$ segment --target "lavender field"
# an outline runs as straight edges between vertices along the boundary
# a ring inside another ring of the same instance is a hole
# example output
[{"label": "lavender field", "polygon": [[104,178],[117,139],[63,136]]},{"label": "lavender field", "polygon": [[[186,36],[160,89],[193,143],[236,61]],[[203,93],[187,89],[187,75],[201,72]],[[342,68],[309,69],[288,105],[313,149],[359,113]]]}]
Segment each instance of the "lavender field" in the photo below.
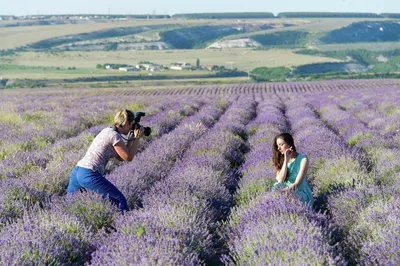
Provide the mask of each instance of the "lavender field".
[{"label": "lavender field", "polygon": [[[400,265],[400,80],[349,80],[300,83],[266,83],[154,89],[57,89],[3,90],[0,94],[0,265]],[[121,216],[117,208],[94,193],[80,193],[67,200],[65,196],[70,172],[100,130],[111,125],[114,114],[121,108],[147,112],[140,124],[153,128],[152,136],[141,140],[140,150],[132,162],[122,163],[113,160],[106,169],[106,177],[120,189],[126,197],[131,211]],[[311,159],[308,176],[316,203],[314,209],[304,208],[292,194],[270,192],[275,179],[272,163],[272,146],[274,136],[282,132],[292,133],[298,151]]]}]

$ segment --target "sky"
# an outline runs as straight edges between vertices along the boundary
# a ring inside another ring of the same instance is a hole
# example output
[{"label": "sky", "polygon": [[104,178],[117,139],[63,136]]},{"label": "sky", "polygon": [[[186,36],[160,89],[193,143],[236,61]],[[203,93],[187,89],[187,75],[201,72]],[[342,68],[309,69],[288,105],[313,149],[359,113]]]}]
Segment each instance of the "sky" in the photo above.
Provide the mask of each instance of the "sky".
[{"label": "sky", "polygon": [[271,12],[275,14],[282,12],[294,12],[298,11],[319,12],[357,12],[380,13],[400,13],[400,0],[240,0],[143,0],[140,1],[136,0],[0,0],[0,15],[14,15],[18,16],[25,15],[50,14],[148,14],[171,15],[179,13],[227,12]]}]

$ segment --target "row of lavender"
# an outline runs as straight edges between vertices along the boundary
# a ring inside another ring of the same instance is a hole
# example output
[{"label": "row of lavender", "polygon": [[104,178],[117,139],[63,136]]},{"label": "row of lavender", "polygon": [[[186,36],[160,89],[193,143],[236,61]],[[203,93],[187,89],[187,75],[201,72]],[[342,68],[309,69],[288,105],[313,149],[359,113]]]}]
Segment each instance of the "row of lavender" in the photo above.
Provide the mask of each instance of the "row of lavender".
[{"label": "row of lavender", "polygon": [[[13,218],[20,216],[24,209],[38,203],[43,203],[43,200],[54,194],[64,194],[70,169],[73,167],[79,157],[83,156],[90,141],[106,124],[89,128],[77,136],[67,139],[61,139],[41,149],[31,152],[32,157],[43,158],[46,162],[45,166],[35,165],[30,161],[28,170],[17,176],[12,175],[1,181],[1,195],[0,204],[1,222],[2,224]],[[152,126],[154,133],[151,139],[156,138],[172,130],[184,117],[192,115],[200,108],[204,101],[177,98],[176,101],[168,99],[160,103],[156,103],[144,109],[150,112],[150,117],[147,119],[148,125]],[[4,165],[8,165],[7,170],[13,167],[10,163],[9,157],[0,162]],[[15,160],[22,168],[26,169],[24,161]],[[10,158],[18,158],[19,153],[30,155],[28,152],[19,152]]]},{"label": "row of lavender", "polygon": [[[299,114],[296,110],[299,106],[297,101],[284,105],[280,99],[268,99],[259,105],[261,115],[249,126],[249,130],[255,131],[250,140],[251,150],[246,157],[246,163],[242,166],[243,177],[239,185],[239,190],[236,197],[238,204],[232,212],[230,219],[225,225],[225,232],[230,252],[224,259],[227,265],[335,265],[343,261],[330,244],[328,237],[329,225],[328,216],[316,213],[301,205],[299,201],[289,195],[269,192],[274,180],[274,174],[270,159],[265,158],[272,158],[273,137],[283,131],[293,131],[297,143],[302,143],[301,135],[307,131],[324,130],[324,127],[320,128],[312,123],[307,123],[307,127],[300,128],[305,124],[303,120],[296,124],[293,116]],[[304,151],[304,146],[298,144],[298,150],[311,153],[310,149]],[[302,118],[306,117],[307,113],[299,113]],[[317,144],[311,147],[318,148]],[[326,157],[325,153],[320,155]]]},{"label": "row of lavender", "polygon": [[[204,109],[204,112],[200,112],[198,116],[192,118],[184,123],[182,127],[177,128],[172,135],[168,135],[156,141],[152,144],[150,149],[146,150],[140,154],[135,162],[137,162],[136,166],[134,165],[125,165],[121,167],[118,172],[123,173],[130,166],[132,171],[125,172],[132,175],[130,176],[122,176],[126,178],[125,184],[121,184],[123,190],[128,189],[132,186],[128,182],[136,182],[131,178],[135,178],[133,169],[138,169],[137,166],[143,165],[142,169],[148,173],[142,173],[143,175],[150,174],[147,170],[148,168],[151,172],[155,165],[160,165],[158,176],[148,176],[150,179],[144,180],[148,185],[141,188],[145,190],[154,181],[151,177],[155,178],[162,176],[164,171],[168,170],[168,169],[175,159],[174,158],[178,157],[184,147],[188,145],[193,138],[204,132],[205,126],[211,126],[223,110],[223,106],[216,108],[211,107]],[[94,220],[91,224],[96,224],[95,221],[108,221],[107,217],[99,217],[97,215]],[[128,197],[131,200],[134,196],[135,191],[127,191]],[[107,216],[113,213],[106,208],[104,208],[104,212],[100,212]],[[76,208],[62,208],[64,212],[68,209],[72,209],[79,212]],[[87,256],[80,254],[80,259],[87,259]],[[75,249],[69,251],[72,255],[76,255]],[[164,149],[167,147],[172,145],[176,145],[170,149]],[[14,232],[16,231],[12,226],[18,224],[14,224],[10,227]],[[80,203],[86,203],[87,205],[88,200],[84,200]],[[45,257],[44,255],[43,260],[47,261],[50,259]],[[83,250],[90,250],[90,246],[86,246],[87,248]],[[112,179],[112,172],[109,177]],[[161,156],[157,156],[159,152]],[[95,243],[94,238],[92,242]],[[54,245],[50,245],[52,248]],[[87,217],[85,213],[83,214]]]},{"label": "row of lavender", "polygon": [[[399,159],[392,155],[399,154],[399,90],[387,90],[383,102],[374,100],[380,91],[372,90],[367,94],[358,91],[341,94],[334,93],[327,95],[285,95],[284,104],[269,110],[273,104],[268,104],[268,115],[258,118],[262,121],[250,143],[254,143],[243,167],[243,177],[237,197],[238,204],[226,226],[226,237],[229,241],[230,253],[225,259],[227,264],[248,265],[276,264],[281,265],[325,264],[330,265],[358,264],[365,265],[394,265],[398,263],[400,254],[398,250],[399,214],[398,204],[399,192]],[[317,210],[326,211],[324,215],[312,213],[299,207],[299,203],[268,191],[274,180],[266,180],[265,176],[273,176],[273,173],[266,173],[265,168],[271,166],[262,155],[271,153],[272,137],[277,131],[291,131],[296,139],[298,149],[309,155],[312,163],[309,174],[317,201]],[[340,103],[340,108],[333,108],[337,99]],[[368,142],[357,141],[367,138]],[[259,143],[269,143],[265,147]],[[349,114],[343,109],[350,109]]]},{"label": "row of lavender", "polygon": [[[124,89],[119,90],[122,95],[138,95],[149,96],[178,95],[219,95],[258,94],[267,94],[274,93],[283,94],[295,92],[324,92],[346,90],[356,90],[375,89],[380,88],[384,89],[389,88],[398,88],[400,85],[399,79],[386,79],[384,80],[335,80],[329,81],[307,82],[254,83],[215,85],[201,86],[178,88],[174,87],[170,88],[156,89],[132,89],[128,90]],[[110,95],[110,90],[105,90],[98,93],[102,95]]]},{"label": "row of lavender", "polygon": [[16,89],[12,91],[0,91],[0,97],[12,95],[15,95],[15,92],[28,96],[40,94],[45,96],[50,95],[56,95],[60,97],[73,95],[74,97],[99,96],[156,96],[189,95],[195,96],[204,95],[215,95],[260,94],[268,94],[272,93],[283,94],[298,92],[312,92],[316,93],[321,92],[332,92],[352,90],[384,89],[399,88],[400,84],[399,79],[369,79],[367,80],[340,80],[320,81],[298,82],[282,82],[260,83],[230,84],[207,85],[188,87],[180,87],[146,88],[113,88],[93,89],[71,88],[67,90],[63,88],[47,88],[31,90],[29,89]]},{"label": "row of lavender", "polygon": [[398,156],[400,152],[400,113],[399,104],[400,94],[399,90],[386,90],[377,94],[373,91],[363,94],[359,92],[346,93],[343,98],[331,97],[329,106],[322,107],[321,103],[326,99],[321,98],[319,102],[315,101],[311,103],[322,119],[350,145],[359,148],[369,158],[368,163],[363,169],[367,178],[355,180],[356,185],[337,196],[329,198],[328,203],[331,207],[333,220],[337,223],[341,233],[341,243],[344,248],[343,253],[351,263],[367,265],[396,265],[399,261],[398,240],[400,224],[400,212],[398,205],[400,198],[399,194],[400,160]]},{"label": "row of lavender", "polygon": [[[94,254],[92,265],[104,265],[115,264],[120,265],[132,263],[136,265],[195,265],[205,263],[212,263],[218,253],[221,245],[215,231],[217,221],[226,215],[232,204],[232,195],[229,190],[235,190],[235,165],[240,165],[245,146],[243,140],[245,126],[254,115],[254,101],[250,99],[240,99],[234,101],[214,126],[198,139],[194,141],[164,178],[156,183],[152,189],[143,195],[143,209],[120,217],[116,223],[119,231],[111,235],[110,239]],[[190,134],[185,133],[182,137]]]},{"label": "row of lavender", "polygon": [[[104,230],[110,229],[117,214],[116,210],[106,202],[101,201],[96,195],[89,194],[86,198],[78,198],[70,202],[66,202],[62,199],[51,198],[51,202],[42,202],[41,209],[26,212],[22,219],[8,225],[2,231],[3,235],[1,241],[9,246],[15,247],[15,249],[2,250],[1,257],[2,262],[9,264],[33,263],[43,264],[52,263],[82,263],[88,260],[91,253],[104,237]],[[174,130],[174,134],[168,134],[154,141],[142,152],[137,156],[135,170],[144,170],[140,174],[140,180],[136,180],[135,172],[128,169],[130,165],[126,164],[115,168],[111,171],[109,178],[118,177],[115,183],[124,183],[119,185],[128,197],[132,207],[136,204],[137,192],[142,193],[152,185],[170,166],[179,156],[182,151],[193,139],[204,133],[205,129],[213,124],[224,109],[224,101],[220,102],[207,99],[208,104],[196,115],[185,120],[179,130]],[[174,127],[172,120],[176,122],[180,119],[174,119],[173,112],[169,111],[162,121],[158,125],[159,129],[169,120],[170,128]],[[19,202],[21,197],[15,199],[11,197],[15,192],[16,185],[12,185],[13,191],[4,198],[3,207],[7,207],[10,201]],[[180,117],[194,115],[193,107],[181,103],[181,107],[187,112],[179,111]],[[22,202],[26,203],[26,196],[31,197],[32,193],[24,190]],[[68,162],[76,162],[76,151],[71,153],[71,159],[75,154],[75,158]],[[198,100],[191,100],[192,105],[199,107]],[[120,179],[127,174],[131,174],[130,178]],[[54,191],[52,195],[63,193],[60,191]],[[21,188],[17,186],[17,193],[21,192]],[[56,179],[68,180],[63,176]],[[32,190],[32,186],[27,185],[27,189]],[[137,184],[137,189],[131,190]],[[144,180],[146,184],[139,183]],[[17,180],[23,180],[23,177]],[[147,179],[143,179],[144,175]]]},{"label": "row of lavender", "polygon": [[[49,155],[43,155],[43,151],[48,149],[48,145],[52,144],[56,141],[71,138],[78,135],[82,131],[99,124],[108,123],[112,122],[112,112],[117,109],[130,104],[128,97],[96,97],[92,98],[88,97],[77,98],[72,96],[58,96],[47,95],[43,96],[29,96],[23,97],[15,96],[3,97],[0,106],[0,134],[1,138],[0,157],[1,162],[0,169],[2,178],[17,177],[34,167],[45,168]],[[147,101],[139,100],[135,107],[142,109]],[[36,156],[38,152],[42,152],[41,156]]]},{"label": "row of lavender", "polygon": [[[390,216],[391,240],[395,240],[396,213],[388,213],[395,205],[398,192],[396,164],[386,164],[383,155],[397,153],[399,136],[395,133],[398,126],[398,94],[396,90],[388,90],[384,105],[363,94],[332,92],[329,97],[318,95],[289,94],[277,96],[256,94],[255,98],[233,99],[226,103],[206,99],[176,108],[179,114],[185,113],[154,140],[148,143],[132,164],[116,165],[110,169],[109,177],[128,195],[130,206],[144,205],[142,210],[134,211],[130,215],[117,217],[115,208],[94,194],[81,195],[68,202],[61,198],[51,197],[51,202],[41,201],[42,206],[31,207],[21,220],[5,226],[1,244],[11,248],[2,250],[2,262],[9,264],[60,263],[82,264],[94,257],[92,264],[116,264],[135,261],[139,264],[171,263],[210,264],[224,252],[223,260],[226,264],[253,265],[269,262],[300,264],[306,261],[314,261],[318,264],[341,264],[355,256],[357,262],[368,264],[367,257],[375,246],[363,243],[377,243],[384,227],[368,235],[365,220],[375,213],[368,212],[366,216],[354,215],[348,205],[357,206],[358,202],[350,201],[351,197],[359,198],[366,212],[383,193],[382,183],[391,182],[386,200],[384,218]],[[314,213],[300,207],[295,200],[267,192],[271,186],[273,173],[270,161],[273,136],[282,131],[291,131],[295,137],[299,150],[309,155],[312,162],[310,173],[319,209],[331,211],[326,215]],[[47,175],[54,175],[55,186],[48,186],[49,179],[41,175],[48,167],[38,171],[31,169],[17,178],[6,178],[14,182],[25,179],[42,180],[40,187],[33,181],[24,186],[17,186],[13,183],[4,183],[2,187],[18,187],[3,197],[2,206],[22,201],[33,203],[36,193],[46,191],[51,195],[60,194],[67,180],[66,172],[60,175],[60,163]],[[345,121],[328,119],[331,109],[336,112],[333,118],[346,117],[373,141],[367,146],[357,134],[346,133]],[[234,171],[243,162],[244,140],[247,134],[252,136],[249,140],[251,151],[247,154],[238,193],[234,196],[238,174]],[[225,225],[219,228],[219,220],[225,218],[234,202],[238,205]],[[72,167],[78,153],[71,150],[67,164]],[[259,102],[256,120],[245,126],[252,118],[256,102]],[[177,129],[167,134],[184,116],[188,116]],[[355,106],[354,97],[364,98],[362,106]],[[312,254],[299,248],[300,244],[317,251]],[[336,102],[343,94],[349,102]],[[69,144],[72,148],[77,138],[71,138]],[[28,205],[24,204],[15,209],[21,211]],[[89,132],[98,132],[98,127],[92,127]],[[85,145],[78,145],[81,152],[85,150]],[[396,256],[396,250],[392,247],[391,256]],[[339,115],[335,107],[346,114]],[[373,153],[383,147],[383,153]],[[364,224],[360,227],[354,226],[360,221]],[[367,120],[376,121],[368,126]],[[19,250],[20,245],[24,247],[22,254]],[[381,121],[385,117],[389,123]],[[30,232],[37,233],[33,238]],[[338,243],[332,246],[327,243]]]}]

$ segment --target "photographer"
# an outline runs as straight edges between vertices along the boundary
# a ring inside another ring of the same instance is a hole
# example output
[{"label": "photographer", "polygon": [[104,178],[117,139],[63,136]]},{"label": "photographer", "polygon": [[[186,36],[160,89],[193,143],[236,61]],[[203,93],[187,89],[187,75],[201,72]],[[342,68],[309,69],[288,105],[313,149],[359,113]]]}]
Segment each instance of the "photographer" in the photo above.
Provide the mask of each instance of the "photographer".
[{"label": "photographer", "polygon": [[[125,109],[118,112],[114,118],[114,127],[108,127],[102,130],[95,138],[91,144],[85,155],[72,170],[67,191],[68,194],[73,193],[79,190],[89,190],[94,191],[107,197],[119,207],[122,212],[128,211],[127,201],[124,195],[110,182],[103,176],[106,165],[111,158],[116,158],[121,161],[131,161],[138,151],[139,140],[144,134],[144,128],[135,126],[135,114],[129,110]],[[127,135],[126,140],[121,134]]]}]

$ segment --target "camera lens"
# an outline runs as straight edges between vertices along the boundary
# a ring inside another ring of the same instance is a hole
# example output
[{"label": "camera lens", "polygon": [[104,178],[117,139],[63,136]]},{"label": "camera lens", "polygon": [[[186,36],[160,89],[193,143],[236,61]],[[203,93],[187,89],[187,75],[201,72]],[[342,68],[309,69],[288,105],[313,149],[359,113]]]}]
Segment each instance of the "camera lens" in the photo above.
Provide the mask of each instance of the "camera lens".
[{"label": "camera lens", "polygon": [[151,132],[151,128],[149,127],[144,127],[144,135],[146,136],[150,136]]}]

